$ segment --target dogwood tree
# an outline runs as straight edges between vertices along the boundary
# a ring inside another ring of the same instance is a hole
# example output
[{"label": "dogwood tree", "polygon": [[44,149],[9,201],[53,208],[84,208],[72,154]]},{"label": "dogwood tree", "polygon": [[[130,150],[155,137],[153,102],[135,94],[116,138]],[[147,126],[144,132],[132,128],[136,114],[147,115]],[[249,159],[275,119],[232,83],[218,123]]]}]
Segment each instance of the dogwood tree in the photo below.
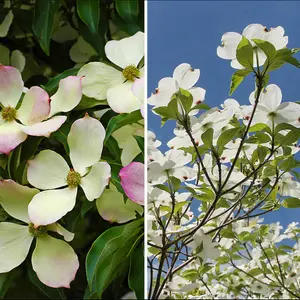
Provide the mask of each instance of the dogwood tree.
[{"label": "dogwood tree", "polygon": [[158,150],[161,144],[152,132],[148,134],[148,274],[148,299],[163,299],[300,299],[300,264],[299,223],[293,222],[285,229],[278,223],[268,224],[264,222],[263,216],[275,210],[300,208],[300,187],[297,156],[300,133],[300,105],[295,102],[285,102],[280,87],[272,82],[272,72],[288,64],[300,68],[300,63],[293,55],[300,50],[287,48],[288,40],[281,26],[269,29],[259,24],[249,24],[241,34],[233,32],[225,33],[217,50],[217,56],[231,61],[231,66],[237,70],[232,76],[229,96],[234,92],[247,76],[253,77],[255,89],[249,92],[249,105],[240,105],[237,100],[229,98],[218,107],[210,108],[205,99],[205,89],[195,86],[201,72],[186,63],[177,66],[172,77],[160,79],[156,90],[148,100],[153,113],[161,117],[162,126],[170,120],[176,120],[174,135],[167,144],[171,148],[165,154]]},{"label": "dogwood tree", "polygon": [[36,0],[6,0],[0,2],[0,299],[22,298],[29,299],[119,299],[126,295],[132,298],[144,298],[143,273],[143,252],[144,159],[143,85],[143,71],[144,63],[143,2],[136,1]]}]

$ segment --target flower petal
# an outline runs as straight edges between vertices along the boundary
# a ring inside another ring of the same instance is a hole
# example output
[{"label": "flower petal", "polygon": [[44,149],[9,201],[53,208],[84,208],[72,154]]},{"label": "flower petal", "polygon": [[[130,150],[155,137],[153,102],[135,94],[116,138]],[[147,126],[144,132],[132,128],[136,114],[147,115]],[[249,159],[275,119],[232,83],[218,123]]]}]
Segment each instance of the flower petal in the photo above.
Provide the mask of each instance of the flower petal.
[{"label": "flower petal", "polygon": [[138,32],[134,35],[118,41],[114,40],[107,42],[105,46],[105,52],[108,59],[115,64],[124,69],[126,67],[130,65],[137,66],[144,55],[144,32]]},{"label": "flower petal", "polygon": [[56,232],[62,236],[64,237],[65,241],[69,242],[73,240],[75,235],[75,234],[69,231],[62,226],[58,223],[54,223],[47,226],[47,230],[51,231]]},{"label": "flower petal", "polygon": [[15,67],[16,68],[21,72],[23,71],[26,63],[26,61],[25,57],[22,52],[18,50],[13,50],[11,54],[11,66]]},{"label": "flower petal", "polygon": [[10,10],[0,25],[0,37],[6,37],[6,36],[8,33],[10,27],[12,23],[14,16],[11,10]]},{"label": "flower petal", "polygon": [[41,88],[36,86],[30,88],[28,92],[26,92],[21,105],[17,112],[17,118],[25,125],[29,125],[37,123],[43,121],[48,117],[50,110],[49,97],[46,91]]},{"label": "flower petal", "polygon": [[132,82],[128,81],[126,81],[126,82],[119,84],[108,89],[107,94],[107,101],[112,110],[118,113],[129,113],[134,111],[140,109],[141,105],[141,101],[132,93]]},{"label": "flower petal", "polygon": [[105,162],[98,162],[92,166],[91,171],[84,177],[82,177],[80,185],[84,191],[84,192],[86,196],[89,201],[92,201],[99,197],[103,192],[103,191],[108,184],[111,176],[111,169],[109,164]]},{"label": "flower petal", "polygon": [[121,72],[112,67],[101,62],[92,62],[85,65],[79,70],[78,75],[83,77],[82,84],[83,94],[89,97],[94,98],[98,100],[105,100],[107,97],[107,92],[108,88],[121,83],[125,80]]},{"label": "flower petal", "polygon": [[4,153],[8,155],[8,154],[24,141],[26,140],[27,136],[21,129],[22,127],[23,126],[15,121],[10,121],[12,122],[4,122],[6,123],[0,125],[0,153]]},{"label": "flower petal", "polygon": [[28,161],[28,165],[27,178],[30,184],[40,189],[50,189],[62,187],[67,185],[66,179],[70,169],[68,165],[62,156],[55,152],[51,150],[44,150],[37,154],[33,160]]},{"label": "flower petal", "polygon": [[50,119],[46,121],[28,126],[24,126],[20,129],[24,132],[31,136],[43,136],[48,137],[52,134],[50,133],[57,131],[66,120],[68,118],[65,116],[55,116]]},{"label": "flower petal", "polygon": [[242,38],[242,37],[239,33],[233,32],[228,32],[224,34],[221,39],[222,45],[217,48],[217,54],[220,58],[227,59],[234,59],[236,56],[236,50],[239,43]]},{"label": "flower petal", "polygon": [[132,91],[135,96],[142,102],[144,102],[144,88],[145,84],[144,81],[144,77],[143,77],[135,80],[132,86]]},{"label": "flower petal", "polygon": [[0,180],[0,204],[8,214],[16,219],[20,220],[26,223],[30,222],[29,221],[28,212],[28,206],[33,197],[39,192],[39,190],[23,186],[9,179],[10,180]]},{"label": "flower petal", "polygon": [[56,239],[47,235],[39,236],[37,239],[36,247],[32,255],[32,266],[38,277],[41,282],[48,286],[55,288],[63,287],[70,288],[70,282],[74,280],[79,267],[79,263],[78,258],[72,247],[65,242],[61,240]]},{"label": "flower petal", "polygon": [[198,69],[193,69],[190,64],[184,63],[183,63],[178,66],[175,69],[173,73],[173,79],[174,77],[177,81],[180,87],[184,89],[188,89],[194,86],[195,83],[199,80],[200,74],[200,70]]},{"label": "flower petal", "polygon": [[86,168],[92,166],[100,160],[103,147],[103,143],[105,136],[105,130],[102,124],[97,119],[91,118],[87,113],[84,118],[79,119],[74,122],[71,128],[70,132],[68,136],[68,144],[70,148],[70,158],[73,166],[76,171],[82,174],[86,173]]},{"label": "flower petal", "polygon": [[28,207],[28,211],[30,220],[35,226],[46,225],[52,224],[57,221],[65,215],[74,208],[76,201],[77,192],[77,188],[70,188],[68,187],[64,189],[45,191],[41,192],[34,196]]},{"label": "flower petal", "polygon": [[19,100],[22,94],[24,85],[20,72],[16,68],[8,66],[4,66],[0,64],[0,99],[1,104],[5,107],[9,106],[14,107],[16,107]]},{"label": "flower petal", "polygon": [[126,201],[126,205],[124,202],[123,196],[120,192],[106,189],[100,197],[96,200],[96,204],[98,211],[102,218],[110,222],[123,223],[131,220],[136,218],[136,210],[139,214],[143,214],[143,208],[139,205],[131,201]]},{"label": "flower petal", "polygon": [[71,110],[78,105],[81,99],[82,95],[82,82],[81,84],[82,77],[78,76],[68,76],[60,81],[58,90],[51,98],[51,109],[49,117],[59,112],[67,112]]},{"label": "flower petal", "polygon": [[33,238],[33,236],[28,232],[28,227],[17,224],[12,223],[2,222],[0,225],[0,273],[5,273],[10,271],[21,264],[25,260],[30,248]]},{"label": "flower petal", "polygon": [[122,168],[119,174],[119,175],[121,179],[121,184],[127,196],[133,201],[141,205],[144,205],[144,164],[137,162],[133,162],[128,165],[127,166]]}]

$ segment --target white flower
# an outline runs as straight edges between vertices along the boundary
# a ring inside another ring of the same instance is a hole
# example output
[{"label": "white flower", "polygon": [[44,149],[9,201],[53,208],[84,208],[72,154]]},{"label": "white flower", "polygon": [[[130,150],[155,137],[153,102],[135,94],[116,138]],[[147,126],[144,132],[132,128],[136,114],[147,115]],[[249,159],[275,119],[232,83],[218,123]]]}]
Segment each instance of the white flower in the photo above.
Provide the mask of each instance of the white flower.
[{"label": "white flower", "polygon": [[202,258],[204,262],[208,260],[209,259],[215,259],[219,257],[221,252],[220,251],[217,247],[219,243],[213,242],[212,243],[212,238],[208,235],[206,235],[202,229],[200,229],[194,234],[192,242],[187,245],[194,251],[197,256]]},{"label": "white flower", "polygon": [[105,46],[106,57],[120,69],[117,69],[101,62],[92,62],[82,67],[78,73],[79,76],[83,76],[83,92],[86,96],[101,100],[107,99],[109,105],[116,113],[128,113],[140,109],[142,104],[140,99],[133,94],[132,88],[137,79],[143,77],[143,69],[139,69],[139,64],[144,55],[144,33],[138,31],[135,35],[118,41],[113,40],[108,42]]},{"label": "white flower", "polygon": [[163,106],[167,106],[170,101],[172,96],[181,88],[187,90],[193,97],[193,106],[200,103],[205,100],[205,95],[206,91],[202,88],[198,87],[193,87],[199,79],[200,75],[200,69],[193,69],[188,63],[183,63],[176,67],[173,73],[173,77],[167,77],[160,80],[158,84],[158,88],[156,89],[156,93],[151,95],[152,96],[148,99],[148,103],[155,106],[155,108]]},{"label": "white flower", "polygon": [[[74,208],[79,184],[80,185],[89,201],[92,201],[100,196],[108,183],[110,176],[110,166],[105,162],[99,162],[101,156],[105,134],[105,129],[99,121],[89,117],[86,113],[85,117],[74,122],[68,136],[68,143],[70,150],[70,158],[73,168],[70,168],[62,156],[51,150],[42,150],[33,160],[29,161],[27,177],[30,184],[37,188],[46,190],[35,195],[28,208],[30,220],[36,226],[50,224],[58,220]],[[62,187],[66,188],[58,189]]]},{"label": "white flower", "polygon": [[[255,112],[253,120],[251,124],[254,125],[258,123],[262,123],[267,124],[271,129],[274,122],[274,126],[283,123],[288,123],[298,128],[300,127],[300,105],[296,103],[291,102],[287,102],[281,103],[282,99],[282,95],[281,90],[277,85],[273,84],[267,86],[260,96],[257,108]],[[244,116],[245,123],[247,123],[250,118],[253,108],[252,106],[247,106],[242,112]],[[249,99],[251,104],[253,105],[255,100],[255,92],[251,92]]]},{"label": "white flower", "polygon": [[[217,49],[217,55],[222,58],[231,60],[231,66],[236,69],[241,69],[245,68],[237,61],[236,54],[237,47],[241,40],[243,36],[249,40],[254,47],[256,45],[250,40],[254,39],[258,39],[270,42],[277,50],[286,47],[288,41],[288,37],[284,35],[284,29],[280,26],[273,28],[268,29],[264,26],[260,24],[250,24],[243,30],[242,35],[238,33],[234,32],[228,32],[223,35],[221,39],[222,44]],[[258,56],[259,66],[263,65],[266,59],[265,54],[261,50],[256,47],[256,49]],[[253,62],[256,67],[256,54],[254,50]]]},{"label": "white flower", "polygon": [[0,222],[0,249],[1,253],[0,260],[0,273],[5,273],[10,271],[20,265],[26,259],[33,241],[36,237],[36,244],[32,256],[32,266],[40,281],[46,285],[54,288],[63,287],[69,288],[71,280],[74,280],[79,264],[77,256],[73,249],[65,242],[61,240],[53,238],[49,233],[55,232],[63,236],[66,241],[70,242],[73,238],[74,234],[69,232],[58,223],[54,223],[47,226],[35,226],[30,222],[27,209],[29,204],[34,196],[38,194],[38,190],[22,186],[11,180],[4,180],[0,182],[0,203],[7,213],[17,219],[29,225],[23,225],[6,222]]}]

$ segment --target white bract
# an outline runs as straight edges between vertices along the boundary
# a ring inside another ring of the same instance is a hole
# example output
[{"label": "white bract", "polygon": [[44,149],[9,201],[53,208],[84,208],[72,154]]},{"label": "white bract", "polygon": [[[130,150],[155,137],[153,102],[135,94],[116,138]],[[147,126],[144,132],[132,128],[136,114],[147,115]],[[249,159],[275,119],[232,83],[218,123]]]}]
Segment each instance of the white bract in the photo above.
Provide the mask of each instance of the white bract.
[{"label": "white bract", "polygon": [[74,208],[79,185],[83,190],[88,201],[92,201],[100,196],[107,185],[110,177],[110,165],[105,162],[100,162],[105,134],[105,129],[99,121],[86,114],[85,117],[74,122],[68,136],[68,145],[70,149],[70,158],[72,165],[71,169],[62,156],[51,150],[43,150],[32,160],[28,161],[28,170],[27,175],[29,183],[35,187],[44,190],[33,197],[28,209],[30,220],[35,226],[52,224],[58,220]]},{"label": "white bract", "polygon": [[[101,62],[92,62],[83,66],[78,73],[79,76],[83,76],[83,92],[86,96],[94,98],[98,100],[103,100],[107,99],[109,105],[116,113],[128,113],[142,108],[143,102],[143,97],[140,96],[140,90],[143,90],[143,82],[139,81],[143,77],[144,69],[139,65],[144,55],[144,33],[138,31],[135,35],[118,41],[113,40],[108,42],[105,46],[105,53],[110,62],[117,66],[116,68]],[[134,85],[137,85],[137,97],[133,91]]]},{"label": "white bract", "polygon": [[40,192],[36,189],[25,187],[18,184],[11,180],[4,180],[0,182],[0,204],[8,214],[18,220],[22,221],[24,225],[7,222],[0,222],[0,248],[1,252],[0,261],[0,273],[5,273],[10,271],[20,265],[26,259],[34,239],[36,239],[36,245],[31,260],[33,269],[42,283],[53,288],[63,287],[70,288],[70,282],[74,280],[79,264],[77,256],[73,249],[67,243],[62,240],[51,237],[51,233],[55,232],[64,237],[65,241],[69,242],[73,240],[74,234],[69,232],[57,223],[52,223],[46,226],[35,226],[30,222],[27,209],[33,197]]},{"label": "white bract", "polygon": [[220,58],[231,60],[231,66],[236,69],[241,69],[245,68],[237,61],[236,54],[237,47],[241,40],[243,36],[249,40],[255,48],[253,59],[254,66],[257,66],[256,53],[258,57],[259,66],[263,65],[266,59],[266,56],[259,48],[255,47],[255,43],[251,39],[257,39],[267,41],[274,45],[277,50],[286,47],[288,41],[288,37],[284,35],[284,29],[280,26],[273,28],[268,29],[264,26],[260,24],[250,24],[245,28],[241,34],[234,32],[228,32],[223,35],[221,40],[222,45],[217,48],[217,54]]}]

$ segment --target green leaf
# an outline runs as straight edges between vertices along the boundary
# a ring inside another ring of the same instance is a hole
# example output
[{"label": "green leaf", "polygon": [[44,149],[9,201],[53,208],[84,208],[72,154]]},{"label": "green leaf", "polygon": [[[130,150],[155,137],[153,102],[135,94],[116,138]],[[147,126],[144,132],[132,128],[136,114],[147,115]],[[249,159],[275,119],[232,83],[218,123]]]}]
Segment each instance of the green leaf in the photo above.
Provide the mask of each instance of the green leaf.
[{"label": "green leaf", "polygon": [[210,108],[211,107],[204,103],[200,103],[198,104],[197,104],[193,107],[192,107],[190,111],[195,110],[209,110]]},{"label": "green leaf", "polygon": [[134,291],[135,291],[136,297],[138,299],[144,299],[144,274],[143,270],[144,260],[144,250],[142,245],[138,247],[137,247],[131,257],[130,262],[130,269],[128,279],[128,284],[130,288]]},{"label": "green leaf", "polygon": [[111,135],[114,132],[118,129],[124,126],[129,124],[136,123],[142,119],[143,119],[142,114],[141,116],[140,110],[135,110],[137,111],[132,112],[128,114],[128,113],[121,114],[112,118],[111,119],[108,124],[106,130],[106,136],[104,142],[105,143]]},{"label": "green leaf", "polygon": [[107,140],[105,145],[108,149],[114,159],[115,160],[119,163],[121,164],[121,151],[119,147],[118,143],[113,136],[110,136]]},{"label": "green leaf", "polygon": [[142,153],[143,155],[144,153],[144,147],[145,149],[144,144],[144,138],[140,136],[135,135],[133,136],[137,142],[138,145]]},{"label": "green leaf", "polygon": [[[102,293],[111,282],[119,275],[119,271],[122,270],[122,266],[130,259],[129,255],[131,251],[132,246],[140,235],[143,230],[143,219],[141,218],[124,225],[110,228],[98,237],[91,247],[87,255],[86,262],[86,270],[87,280],[91,290],[95,279],[98,297],[101,298]],[[143,268],[140,268],[141,276],[143,273]]]},{"label": "green leaf", "polygon": [[239,63],[243,66],[247,68],[252,69],[253,67],[253,48],[249,40],[243,36],[242,39],[238,45],[236,53],[236,57]]},{"label": "green leaf", "polygon": [[39,41],[40,46],[47,55],[49,55],[50,40],[51,38],[53,28],[54,16],[60,5],[60,0],[36,0],[34,10],[33,31]]},{"label": "green leaf", "polygon": [[172,99],[168,104],[168,105],[163,107],[159,107],[152,110],[154,111],[162,117],[164,121],[168,120],[169,119],[177,119],[179,115],[178,109],[177,98],[175,94],[172,98]]},{"label": "green leaf", "polygon": [[288,172],[292,169],[296,167],[297,167],[297,163],[293,156],[289,156],[291,157],[285,158],[278,163],[279,168],[284,171],[287,172]]},{"label": "green leaf", "polygon": [[170,191],[169,187],[163,184],[156,184],[158,185],[154,185],[154,187],[165,191],[168,193],[170,193]]},{"label": "green leaf", "polygon": [[258,153],[258,156],[259,160],[261,163],[265,161],[264,160],[267,155],[269,151],[270,150],[266,147],[264,146],[260,146],[260,144],[257,149]]},{"label": "green leaf", "polygon": [[267,126],[268,128],[268,125],[264,123],[258,123],[254,125],[249,128],[249,133],[252,132],[261,131],[265,129]]},{"label": "green leaf", "polygon": [[12,276],[13,276],[11,272],[7,272],[9,273],[1,273],[0,276],[0,299],[4,299],[6,293],[10,286],[10,284],[12,280]]},{"label": "green leaf", "polygon": [[231,80],[230,89],[229,95],[232,95],[233,93],[242,82],[252,71],[251,69],[246,69],[242,70],[239,70],[235,72],[232,76]]},{"label": "green leaf", "polygon": [[188,114],[191,110],[191,109],[193,102],[193,96],[187,91],[181,88],[180,88],[178,92],[177,93],[177,101],[181,103],[183,107],[186,114]]},{"label": "green leaf", "polygon": [[[105,105],[107,105],[107,101],[105,100],[99,100],[92,98],[86,97],[88,96],[83,95],[80,102],[74,109],[75,110],[84,110],[95,107],[96,106]],[[104,106],[106,107],[108,106]],[[100,107],[99,109],[101,109]]]},{"label": "green leaf", "polygon": [[202,138],[203,143],[206,147],[210,148],[212,147],[212,143],[214,130],[211,128],[207,129],[201,136],[201,140]]},{"label": "green leaf", "polygon": [[297,59],[293,57],[294,51],[286,48],[281,49],[277,50],[275,57],[270,64],[269,63],[268,70],[269,72],[275,70],[279,68],[286,63],[288,63],[297,67],[298,68],[300,68],[300,63]]},{"label": "green leaf", "polygon": [[282,203],[281,203],[283,207],[288,208],[299,208],[300,206],[300,200],[299,198],[291,197],[292,198],[288,198],[284,199]]},{"label": "green leaf", "polygon": [[276,167],[270,165],[270,166],[265,167],[263,170],[263,176],[264,178],[271,177],[275,176],[276,174]]},{"label": "green leaf", "polygon": [[121,18],[128,23],[136,23],[139,11],[139,5],[138,0],[115,0],[115,3],[116,9]]},{"label": "green leaf", "polygon": [[67,70],[53,78],[44,86],[42,87],[51,95],[52,95],[57,91],[59,84],[60,80],[65,78],[69,76],[77,75],[77,74],[79,70],[78,68],[73,68]]},{"label": "green leaf", "polygon": [[173,176],[170,176],[170,180],[173,187],[173,191],[177,191],[178,189],[182,188],[181,182],[180,179],[177,178]]},{"label": "green leaf", "polygon": [[226,130],[222,132],[218,139],[217,143],[217,147],[220,148],[221,148],[231,141],[232,140],[239,135],[240,131],[240,128],[232,128],[227,130]]},{"label": "green leaf", "polygon": [[77,12],[82,21],[87,25],[89,29],[92,33],[96,33],[98,32],[98,28],[100,16],[100,4],[99,0],[77,0]]},{"label": "green leaf", "polygon": [[276,55],[276,48],[270,42],[258,39],[252,39],[253,42],[262,50],[269,60],[270,62]]}]

